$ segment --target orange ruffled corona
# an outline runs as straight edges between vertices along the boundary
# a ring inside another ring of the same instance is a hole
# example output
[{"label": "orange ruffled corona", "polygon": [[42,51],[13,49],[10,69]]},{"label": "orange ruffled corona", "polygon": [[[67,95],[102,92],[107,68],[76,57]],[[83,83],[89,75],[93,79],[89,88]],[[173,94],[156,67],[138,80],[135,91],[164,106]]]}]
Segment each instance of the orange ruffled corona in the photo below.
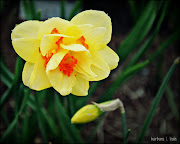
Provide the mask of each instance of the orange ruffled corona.
[{"label": "orange ruffled corona", "polygon": [[102,11],[91,10],[87,10],[80,13],[75,16],[69,21],[57,17],[51,18],[45,21],[38,21],[34,20],[30,21],[26,21],[16,26],[13,30],[11,36],[12,42],[14,49],[18,55],[26,61],[23,71],[22,78],[24,84],[32,89],[39,91],[47,88],[52,87],[62,95],[67,95],[71,93],[78,96],[86,96],[88,93],[89,85],[89,81],[98,81],[107,78],[109,75],[111,70],[117,67],[119,61],[119,57],[112,49],[107,46],[111,39],[112,30],[112,26],[110,17]]},{"label": "orange ruffled corona", "polygon": [[77,59],[76,59],[68,53],[69,54],[66,54],[60,63],[59,66],[60,71],[62,71],[64,75],[66,75],[70,76],[71,74],[74,70],[73,67],[74,69],[74,67],[77,63]]}]

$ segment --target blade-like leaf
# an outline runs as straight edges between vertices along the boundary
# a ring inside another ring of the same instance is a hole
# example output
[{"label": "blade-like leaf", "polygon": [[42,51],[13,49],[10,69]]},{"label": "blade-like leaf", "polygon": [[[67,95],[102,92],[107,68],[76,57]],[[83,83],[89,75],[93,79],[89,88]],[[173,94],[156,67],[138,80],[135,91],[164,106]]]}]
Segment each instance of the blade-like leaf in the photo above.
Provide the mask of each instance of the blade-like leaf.
[{"label": "blade-like leaf", "polygon": [[162,7],[163,9],[159,19],[158,20],[156,27],[154,31],[151,35],[145,42],[138,51],[131,59],[128,63],[126,67],[129,67],[135,64],[135,62],[136,64],[139,59],[140,61],[140,59],[145,53],[152,44],[153,41],[157,35],[160,29],[162,23],[167,12],[168,1],[167,3],[166,1],[163,7]]},{"label": "blade-like leaf", "polygon": [[151,106],[149,112],[143,125],[137,140],[137,143],[140,143],[138,144],[142,143],[144,137],[149,127],[154,115],[155,111],[156,110],[163,95],[165,89],[168,83],[168,82],[172,75],[175,70],[176,67],[180,60],[180,58],[177,58],[172,65],[168,72],[163,80],[163,81],[156,96],[155,97]]},{"label": "blade-like leaf", "polygon": [[80,134],[79,130],[74,126],[76,125],[71,124],[70,116],[69,118],[65,111],[59,99],[57,94],[55,94],[55,99],[56,111],[59,121],[59,123],[63,132],[63,134],[64,136],[62,137],[66,137],[66,140],[72,143],[83,143],[83,141]]},{"label": "blade-like leaf", "polygon": [[29,93],[30,91],[27,89],[26,88],[24,95],[21,106],[19,110],[15,116],[14,120],[13,120],[7,129],[4,133],[0,141],[2,141],[0,142],[4,141],[4,139],[8,137],[8,136],[14,128],[14,127],[16,124],[18,120],[18,118],[21,113],[26,105],[28,99]]},{"label": "blade-like leaf", "polygon": [[122,63],[126,58],[129,54],[130,53],[140,44],[147,34],[151,28],[154,21],[156,17],[158,8],[158,2],[156,1],[149,1],[149,2],[146,7],[142,13],[141,17],[139,19],[129,35],[128,36],[121,44],[117,52],[121,59],[120,63]]}]

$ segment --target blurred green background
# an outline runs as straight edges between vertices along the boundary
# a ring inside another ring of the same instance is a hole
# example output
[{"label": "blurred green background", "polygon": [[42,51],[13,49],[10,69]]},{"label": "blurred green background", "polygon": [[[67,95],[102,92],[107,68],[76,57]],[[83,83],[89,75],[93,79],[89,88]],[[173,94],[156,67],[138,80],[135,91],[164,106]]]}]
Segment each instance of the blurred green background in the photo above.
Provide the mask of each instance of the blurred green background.
[{"label": "blurred green background", "polygon": [[[168,138],[172,137],[178,139],[174,142],[168,142],[173,143],[178,142],[179,136],[179,91],[180,87],[179,80],[179,66],[171,66],[176,58],[179,56],[179,21],[180,13],[177,4],[173,1],[168,0],[152,1],[141,0],[137,2],[132,0],[124,1],[116,1],[100,0],[96,1],[82,0],[63,0],[59,1],[41,0],[26,0],[22,1],[18,0],[0,0],[1,12],[0,11],[1,18],[0,49],[1,55],[0,64],[0,93],[1,97],[0,104],[0,131],[1,143],[46,143],[50,142],[55,143],[123,143],[123,136],[121,118],[119,111],[115,111],[106,113],[93,122],[79,125],[71,124],[70,119],[78,109],[92,101],[101,102],[116,98],[120,98],[124,105],[126,113],[126,120],[127,128],[132,130],[128,138],[128,143],[133,144],[142,141],[141,138],[143,132],[143,128],[146,124],[144,123],[150,108],[154,108],[153,116],[147,119],[152,121],[146,129],[146,133],[142,143],[152,143],[151,137]],[[119,67],[112,71],[109,77],[102,81],[90,83],[89,95],[86,97],[78,97],[71,95],[64,97],[61,96],[51,88],[40,92],[33,91],[23,85],[21,77],[24,61],[18,57],[13,48],[11,42],[11,30],[18,24],[28,19],[46,20],[51,17],[61,17],[69,20],[76,14],[87,9],[92,9],[105,11],[111,18],[112,22],[113,30],[111,42],[108,45],[120,56]],[[171,77],[169,83],[164,77],[168,71],[173,73],[172,78],[169,72],[167,76]],[[164,93],[161,98],[159,93],[162,89]],[[153,100],[157,102],[157,106],[153,106]],[[165,87],[160,88],[161,84]]]}]

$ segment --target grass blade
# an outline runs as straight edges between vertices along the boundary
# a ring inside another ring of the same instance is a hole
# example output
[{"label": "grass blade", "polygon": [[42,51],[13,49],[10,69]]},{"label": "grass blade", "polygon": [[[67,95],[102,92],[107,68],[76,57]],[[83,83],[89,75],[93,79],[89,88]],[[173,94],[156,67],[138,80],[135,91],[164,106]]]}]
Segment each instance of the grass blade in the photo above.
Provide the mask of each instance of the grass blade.
[{"label": "grass blade", "polygon": [[168,83],[168,82],[172,75],[176,67],[180,60],[180,58],[177,58],[172,65],[165,77],[162,83],[156,96],[154,99],[149,112],[143,125],[139,135],[137,141],[138,144],[141,143],[142,143],[142,142],[147,130],[148,129],[151,122],[156,109],[157,108],[162,97],[165,89]]}]

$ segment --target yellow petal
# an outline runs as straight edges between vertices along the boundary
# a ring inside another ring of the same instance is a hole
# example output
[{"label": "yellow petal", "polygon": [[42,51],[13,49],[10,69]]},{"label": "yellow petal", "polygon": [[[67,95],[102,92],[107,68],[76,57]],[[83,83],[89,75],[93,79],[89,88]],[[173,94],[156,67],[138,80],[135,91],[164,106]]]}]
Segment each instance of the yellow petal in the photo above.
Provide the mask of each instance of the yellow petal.
[{"label": "yellow petal", "polygon": [[59,33],[62,34],[66,34],[66,30],[71,26],[73,25],[68,21],[63,19],[62,19],[58,17],[53,17],[55,18],[51,18],[45,21],[44,22],[41,27],[38,33],[38,37],[41,39],[44,35],[51,34],[52,31],[55,27]]},{"label": "yellow petal", "polygon": [[40,54],[39,55],[35,64],[34,67],[33,71],[30,78],[30,88],[35,90],[39,90],[37,91],[41,90],[51,87],[51,85],[45,71],[45,61]]},{"label": "yellow petal", "polygon": [[30,86],[30,81],[31,75],[34,69],[34,66],[35,64],[28,62],[26,62],[24,66],[22,74],[22,78],[24,85],[28,86],[29,88]]},{"label": "yellow petal", "polygon": [[110,48],[107,46],[105,48],[98,51],[98,52],[108,65],[109,66],[111,70],[116,68],[118,65],[119,60],[119,56]]},{"label": "yellow petal", "polygon": [[55,43],[62,37],[68,37],[68,36],[61,34],[48,34],[50,35],[46,35],[42,38],[40,48],[42,55],[45,56],[47,52],[53,49],[57,49],[58,47],[59,46]]},{"label": "yellow petal", "polygon": [[104,27],[97,27],[95,28],[88,30],[90,31],[85,31],[83,34],[83,35],[86,39],[87,40],[89,41],[87,42],[94,43],[101,43],[102,42],[104,37],[106,33],[106,28]]},{"label": "yellow petal", "polygon": [[55,70],[49,71],[47,73],[48,79],[49,77],[50,82],[54,89],[60,93],[60,94],[64,96],[70,94],[72,91],[72,87],[74,86],[76,78],[75,77],[74,73],[70,73],[72,74],[69,76],[63,74],[62,71],[59,70],[59,68],[58,66]]},{"label": "yellow petal", "polygon": [[107,71],[100,69],[97,67],[93,65],[91,65],[91,69],[97,76],[93,78],[90,78],[89,81],[97,81],[102,80],[108,77],[110,72],[108,71]]},{"label": "yellow petal", "polygon": [[12,31],[11,38],[12,40],[16,38],[21,38],[28,37],[37,38],[37,33],[43,22],[32,20],[34,21],[27,21],[23,22],[15,27]]},{"label": "yellow petal", "polygon": [[89,83],[90,82],[85,79],[81,77],[77,74],[76,77],[76,82],[72,89],[72,92],[71,93],[78,96],[84,96],[88,95]]},{"label": "yellow petal", "polygon": [[61,44],[60,46],[65,49],[78,52],[79,51],[85,51],[90,55],[89,51],[82,45],[80,44],[73,44],[67,45]]},{"label": "yellow petal", "polygon": [[16,38],[18,39],[14,39],[12,40],[12,44],[14,48],[14,49],[18,55],[26,61],[28,62],[35,63],[36,60],[39,53],[40,40],[38,40],[34,38]]},{"label": "yellow petal", "polygon": [[92,55],[92,59],[91,57],[92,61],[91,69],[97,76],[98,77],[91,78],[90,81],[98,81],[104,79],[108,77],[110,72],[110,68],[109,67],[103,58],[97,53],[93,53]]},{"label": "yellow petal", "polygon": [[[96,44],[96,45],[100,43],[102,43],[104,37],[106,33],[106,28],[104,27],[94,27],[91,25],[83,24],[85,25],[80,25],[76,26],[77,30],[78,28],[80,32],[76,32],[76,34],[74,34],[74,36],[79,37],[83,35],[85,38],[86,42],[88,45],[91,44]],[[96,48],[96,47],[97,46],[93,47]],[[73,27],[75,27],[74,25]]]},{"label": "yellow petal", "polygon": [[109,43],[109,42],[111,38],[112,30],[112,26],[110,17],[105,13],[103,11],[91,10],[87,10],[85,11],[84,11],[78,14],[72,18],[71,23],[76,25],[89,24],[94,26],[95,27],[105,27],[106,29],[106,33],[102,41],[105,44]]},{"label": "yellow petal", "polygon": [[56,69],[63,58],[63,57],[67,54],[68,50],[62,49],[60,51],[53,55],[48,63],[46,68],[46,72],[52,70]]},{"label": "yellow petal", "polygon": [[83,76],[84,74],[84,79],[85,77],[88,81],[89,78],[93,78],[97,76],[94,72],[92,72],[91,68],[92,60],[90,58],[92,57],[88,57],[85,52],[77,52],[79,53],[72,52],[72,54],[77,60],[77,64],[74,68],[74,70],[82,74]]}]

